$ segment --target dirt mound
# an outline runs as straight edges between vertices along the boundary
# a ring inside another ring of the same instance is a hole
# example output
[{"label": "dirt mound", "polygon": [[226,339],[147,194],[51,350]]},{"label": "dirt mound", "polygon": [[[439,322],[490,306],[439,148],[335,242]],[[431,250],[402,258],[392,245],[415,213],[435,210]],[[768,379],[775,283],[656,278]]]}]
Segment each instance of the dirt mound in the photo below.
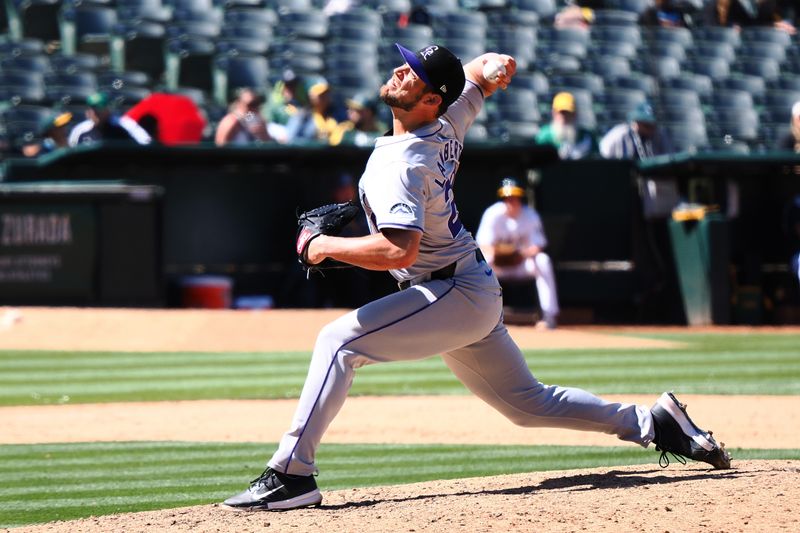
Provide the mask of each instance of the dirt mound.
[{"label": "dirt mound", "polygon": [[201,531],[212,532],[273,531],[312,532],[341,530],[349,533],[400,532],[429,532],[433,533],[507,531],[628,531],[647,532],[692,531],[800,531],[800,519],[793,508],[800,499],[800,487],[796,482],[800,469],[800,461],[744,461],[734,463],[734,469],[723,471],[710,470],[702,464],[676,465],[665,470],[653,465],[523,474],[490,478],[480,478],[325,492],[322,507],[288,512],[235,512],[216,505],[116,515],[16,529],[12,532],[104,532]]}]

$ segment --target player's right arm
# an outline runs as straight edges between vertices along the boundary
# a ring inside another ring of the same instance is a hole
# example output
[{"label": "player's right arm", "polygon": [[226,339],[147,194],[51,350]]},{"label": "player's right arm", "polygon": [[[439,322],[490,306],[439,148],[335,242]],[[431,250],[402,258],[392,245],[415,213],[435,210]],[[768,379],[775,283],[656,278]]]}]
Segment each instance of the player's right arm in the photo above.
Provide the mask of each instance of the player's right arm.
[{"label": "player's right arm", "polygon": [[[487,53],[477,57],[465,65],[464,68],[466,78],[480,87],[485,97],[489,97],[499,88],[506,89],[511,81],[516,72],[516,61],[512,56],[504,54],[492,53]],[[495,61],[503,65],[507,69],[505,74],[499,73],[496,83],[491,82],[483,76],[483,71],[484,65],[491,61]]]},{"label": "player's right arm", "polygon": [[408,268],[415,263],[418,255],[422,232],[413,230],[405,230],[394,228],[384,228],[378,233],[361,237],[338,237],[321,235],[310,242],[307,254],[309,264],[316,264],[327,258],[333,259],[366,269],[382,271]]}]

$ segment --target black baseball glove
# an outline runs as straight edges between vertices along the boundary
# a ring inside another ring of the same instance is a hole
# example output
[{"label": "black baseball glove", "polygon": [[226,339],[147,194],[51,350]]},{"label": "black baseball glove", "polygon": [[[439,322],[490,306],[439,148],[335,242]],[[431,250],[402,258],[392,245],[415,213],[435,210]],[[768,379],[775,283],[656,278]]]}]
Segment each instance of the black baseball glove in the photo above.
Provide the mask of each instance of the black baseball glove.
[{"label": "black baseball glove", "polygon": [[318,264],[309,264],[307,253],[311,241],[320,235],[336,236],[360,213],[361,209],[358,203],[352,201],[344,203],[325,205],[305,212],[298,215],[298,230],[296,242],[296,249],[299,261],[308,274],[322,270],[336,268],[347,268],[353,266],[348,264],[330,259],[326,259]]}]

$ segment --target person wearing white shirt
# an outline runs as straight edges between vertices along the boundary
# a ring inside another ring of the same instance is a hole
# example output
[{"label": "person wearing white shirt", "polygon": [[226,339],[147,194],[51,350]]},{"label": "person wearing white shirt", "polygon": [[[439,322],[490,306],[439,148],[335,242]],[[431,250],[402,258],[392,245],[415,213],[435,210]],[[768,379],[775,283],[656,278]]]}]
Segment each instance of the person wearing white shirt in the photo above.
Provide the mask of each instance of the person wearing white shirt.
[{"label": "person wearing white shirt", "polygon": [[476,236],[477,242],[499,279],[517,279],[534,278],[536,286],[543,318],[536,326],[540,328],[552,329],[556,327],[559,311],[554,270],[549,255],[544,251],[548,243],[540,216],[534,209],[524,203],[525,191],[513,178],[504,178],[498,191],[499,201],[487,208],[482,217]]}]

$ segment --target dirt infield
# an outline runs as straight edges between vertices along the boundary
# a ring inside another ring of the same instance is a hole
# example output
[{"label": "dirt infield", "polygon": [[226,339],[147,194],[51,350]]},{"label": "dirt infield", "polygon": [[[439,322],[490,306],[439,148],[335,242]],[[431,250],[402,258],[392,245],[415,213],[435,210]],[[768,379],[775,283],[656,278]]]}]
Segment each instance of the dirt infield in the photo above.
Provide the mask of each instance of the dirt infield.
[{"label": "dirt infield", "polygon": [[735,470],[713,471],[696,464],[662,470],[656,466],[645,466],[559,471],[480,478],[325,492],[323,505],[318,508],[268,513],[239,513],[214,505],[99,517],[11,530],[35,533],[73,532],[92,533],[127,532],[306,532],[339,531],[350,533],[401,532],[451,533],[526,532],[698,532],[743,532],[798,531],[800,527],[796,504],[800,499],[800,486],[796,482],[800,469],[800,461],[751,461],[738,463]]},{"label": "dirt infield", "polygon": [[[482,531],[798,531],[800,524],[793,508],[800,496],[797,483],[800,461],[734,461],[733,471],[709,471],[702,465],[675,466],[665,471],[652,466],[556,472],[327,492],[323,508],[283,513],[229,513],[215,505],[103,517],[17,529],[12,531],[86,532],[133,531],[325,531],[335,529],[355,533],[381,531],[477,532]],[[187,311],[99,309],[0,309],[0,349],[156,351],[263,351],[311,349],[319,328],[344,311]],[[44,406],[0,408],[0,443],[150,440],[276,441],[289,422],[295,401],[260,401],[218,402],[210,401]],[[529,430],[515,427],[473,397],[376,398],[351,398],[328,432],[325,442],[358,442],[616,445],[620,442],[611,436],[556,430]],[[744,397],[682,396],[696,417],[715,429],[730,448],[797,448],[800,419],[800,401],[795,397]],[[620,336],[622,330],[607,328],[564,328],[549,333],[518,327],[509,331],[524,348],[644,348],[673,346],[669,342]],[[630,395],[608,398],[648,404],[655,398]],[[180,420],[166,429],[152,420]],[[253,428],[253,419],[265,421],[261,427]],[[204,421],[218,420],[211,429]]]}]

